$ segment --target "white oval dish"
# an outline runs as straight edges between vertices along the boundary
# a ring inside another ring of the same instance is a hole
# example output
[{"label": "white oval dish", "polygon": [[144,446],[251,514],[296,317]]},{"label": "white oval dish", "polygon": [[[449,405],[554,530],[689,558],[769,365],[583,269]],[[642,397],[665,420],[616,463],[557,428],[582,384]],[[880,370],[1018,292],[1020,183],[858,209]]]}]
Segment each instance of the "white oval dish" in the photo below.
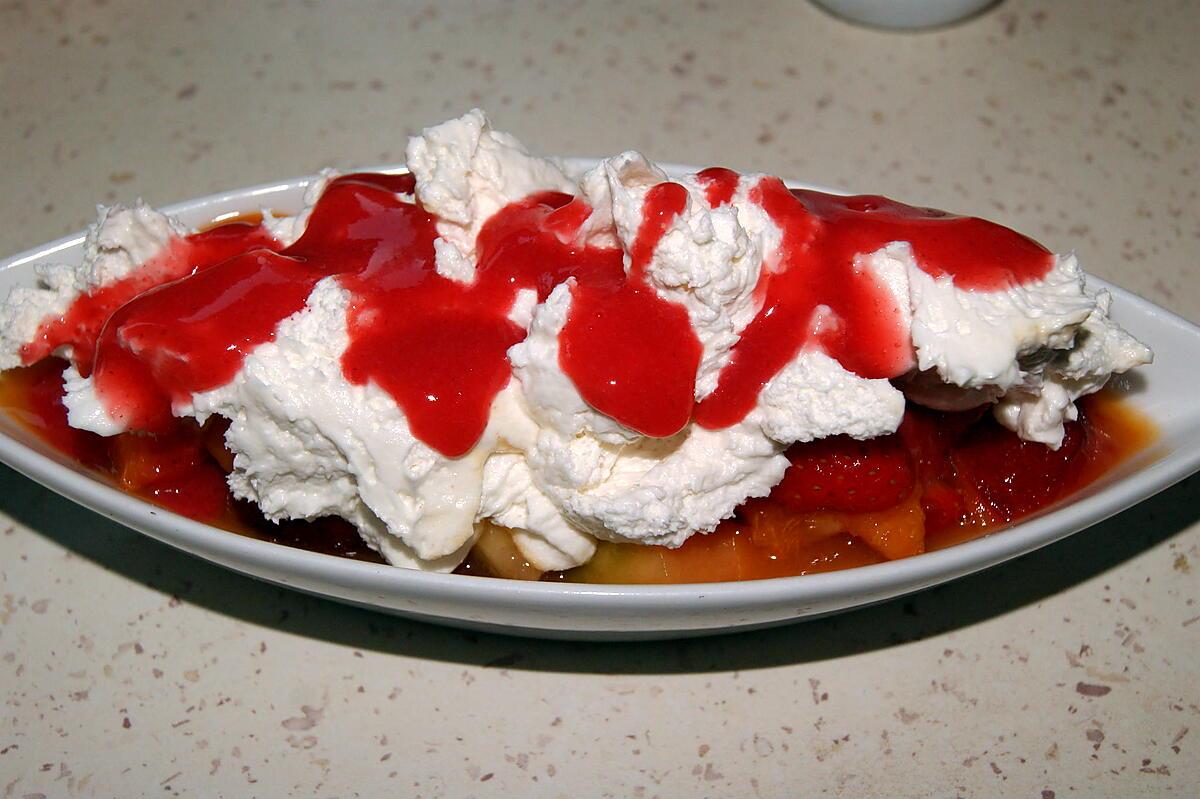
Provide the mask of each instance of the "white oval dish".
[{"label": "white oval dish", "polygon": [[[1153,419],[1161,431],[1160,441],[1063,505],[997,534],[935,552],[888,563],[823,574],[743,582],[646,586],[537,583],[418,572],[334,557],[247,538],[176,515],[128,495],[50,448],[0,413],[0,460],[73,501],[163,542],[236,571],[277,584],[379,610],[455,626],[543,637],[602,639],[661,638],[707,634],[772,625],[839,612],[921,590],[1005,561],[1077,532],[1143,500],[1200,469],[1200,405],[1192,397],[1200,379],[1194,352],[1200,351],[1200,328],[1134,295],[1092,279],[1115,294],[1114,318],[1156,351],[1156,362],[1122,383],[1129,402]],[[189,225],[201,225],[223,215],[267,208],[296,213],[309,177],[222,193],[165,208]],[[71,262],[81,257],[81,234],[48,244],[0,262],[0,298],[16,285],[33,283],[33,264],[49,260]]]}]

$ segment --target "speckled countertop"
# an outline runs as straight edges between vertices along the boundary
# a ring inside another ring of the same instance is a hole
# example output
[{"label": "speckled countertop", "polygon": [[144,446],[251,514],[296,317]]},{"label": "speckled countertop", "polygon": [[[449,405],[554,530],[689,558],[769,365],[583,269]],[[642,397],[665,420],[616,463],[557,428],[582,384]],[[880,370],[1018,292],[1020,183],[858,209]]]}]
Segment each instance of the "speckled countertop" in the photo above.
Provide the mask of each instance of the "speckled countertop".
[{"label": "speckled countertop", "polygon": [[[1192,479],[1103,525],[1008,565],[911,598],[817,622],[726,638],[638,645],[562,644],[468,634],[374,614],[270,587],[195,560],[71,505],[0,466],[0,784],[4,796],[309,796],[800,796],[1195,796],[1200,779],[1200,481]],[[1086,267],[1196,321],[1200,319],[1200,142],[1196,138],[1200,83],[1200,3],[1012,0],[958,27],[906,36],[855,28],[799,2],[331,4],[4,1],[0,18],[0,253],[15,252],[83,227],[95,203],[144,197],[155,205],[311,170],[400,160],[407,133],[478,104],[539,151],[599,156],[634,146],[661,160],[746,167],[986,215],[1037,235],[1055,249],[1077,248]]]}]

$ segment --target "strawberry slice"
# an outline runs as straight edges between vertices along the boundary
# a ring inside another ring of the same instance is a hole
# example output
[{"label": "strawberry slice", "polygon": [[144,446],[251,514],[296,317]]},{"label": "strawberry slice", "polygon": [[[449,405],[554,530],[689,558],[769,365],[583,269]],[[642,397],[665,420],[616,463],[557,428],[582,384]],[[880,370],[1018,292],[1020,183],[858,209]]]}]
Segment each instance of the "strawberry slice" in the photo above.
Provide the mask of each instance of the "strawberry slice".
[{"label": "strawberry slice", "polygon": [[227,510],[228,494],[224,472],[217,464],[207,450],[201,428],[190,420],[176,420],[170,429],[160,434],[124,433],[112,438],[111,453],[113,473],[122,489],[150,499],[156,503],[185,516],[209,522],[216,520]]},{"label": "strawberry slice", "polygon": [[781,503],[797,511],[817,511],[826,510],[858,513],[883,510],[894,506],[911,494],[915,481],[909,456],[898,436],[893,435],[862,441],[843,436],[837,436],[792,446],[786,453],[792,464],[770,496]]},{"label": "strawberry slice", "polygon": [[162,435],[155,435],[132,432],[119,435],[113,439],[112,457],[117,479],[125,490],[136,492],[152,486],[185,482],[206,459],[196,426],[180,423]]},{"label": "strawberry slice", "polygon": [[951,482],[954,474],[954,467],[951,457],[951,450],[986,413],[987,407],[960,412],[944,412],[932,410],[909,404],[897,434],[911,453],[918,474],[923,481],[935,480]]},{"label": "strawberry slice", "polygon": [[[971,515],[971,503],[963,492],[968,485],[958,475],[952,454],[958,442],[969,438],[968,432],[977,425],[988,410],[987,406],[960,412],[941,412],[909,404],[898,434],[911,455],[918,478],[922,485],[921,505],[924,512],[927,532],[932,533],[963,527]],[[970,489],[969,494],[973,496],[976,492]]]},{"label": "strawberry slice", "polygon": [[960,442],[953,455],[956,470],[962,478],[977,489],[983,500],[999,517],[999,522],[1010,522],[1041,509],[1074,489],[1080,470],[1086,463],[1084,426],[1077,422],[1067,423],[1065,440],[1057,451],[1042,444],[1023,440],[993,421],[976,426],[971,437]]},{"label": "strawberry slice", "polygon": [[944,482],[937,480],[928,480],[924,484],[921,500],[921,504],[925,517],[927,531],[934,532],[954,528],[963,524],[968,516],[968,506],[957,489]]}]

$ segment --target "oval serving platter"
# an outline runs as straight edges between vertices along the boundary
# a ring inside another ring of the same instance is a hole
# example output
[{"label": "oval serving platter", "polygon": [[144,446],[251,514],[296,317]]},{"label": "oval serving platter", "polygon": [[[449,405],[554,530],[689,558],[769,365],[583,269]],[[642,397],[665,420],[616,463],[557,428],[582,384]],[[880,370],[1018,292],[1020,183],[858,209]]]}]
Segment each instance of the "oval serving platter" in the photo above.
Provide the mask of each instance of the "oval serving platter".
[{"label": "oval serving platter", "polygon": [[[1022,555],[1084,529],[1147,498],[1200,469],[1200,404],[1193,400],[1200,377],[1194,353],[1200,350],[1200,327],[1125,291],[1090,277],[1090,288],[1105,287],[1114,293],[1114,318],[1155,350],[1156,360],[1117,386],[1131,404],[1156,423],[1160,440],[1066,502],[1022,523],[980,539],[902,560],[823,574],[740,582],[643,586],[541,583],[419,572],[329,556],[248,538],[182,517],[128,495],[47,446],[8,417],[0,413],[0,461],[67,498],[153,538],[246,575],[343,602],[452,626],[542,637],[603,640],[664,638],[709,634],[781,624],[865,606],[940,584]],[[267,208],[290,213],[298,212],[312,176],[222,193],[165,207],[189,225],[203,225],[219,217]],[[35,264],[46,261],[75,262],[81,258],[83,235],[75,235],[0,261],[0,298],[14,286],[33,284]],[[692,170],[684,167],[667,167],[674,175]],[[571,163],[580,169],[596,162],[580,160]]]}]

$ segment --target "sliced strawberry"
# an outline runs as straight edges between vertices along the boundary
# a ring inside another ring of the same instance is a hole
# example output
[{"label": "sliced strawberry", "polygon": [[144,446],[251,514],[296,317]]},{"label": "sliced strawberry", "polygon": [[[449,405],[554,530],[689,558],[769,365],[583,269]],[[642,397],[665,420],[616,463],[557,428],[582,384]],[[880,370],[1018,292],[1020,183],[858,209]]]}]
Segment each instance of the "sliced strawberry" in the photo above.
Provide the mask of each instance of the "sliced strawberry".
[{"label": "sliced strawberry", "polygon": [[220,518],[226,513],[229,503],[229,492],[222,472],[214,464],[205,461],[183,480],[155,482],[145,492],[154,502],[184,516],[211,523]]},{"label": "sliced strawberry", "polygon": [[921,505],[924,512],[927,534],[933,534],[961,527],[971,518],[972,500],[978,492],[959,476],[953,457],[954,448],[959,442],[970,438],[969,431],[978,424],[987,411],[986,407],[960,412],[942,412],[909,405],[898,433],[911,455],[922,488]]},{"label": "sliced strawberry", "polygon": [[806,443],[793,445],[786,453],[792,464],[771,497],[795,510],[804,511],[829,510],[851,512],[870,512],[892,507],[909,495],[914,485],[913,471],[908,454],[898,436],[887,436],[860,442],[845,436],[837,436]]},{"label": "sliced strawberry", "polygon": [[940,481],[927,481],[924,485],[921,500],[921,505],[925,515],[927,531],[933,532],[960,526],[967,514],[967,509],[959,492],[952,486]]},{"label": "sliced strawberry", "polygon": [[51,446],[86,465],[103,468],[108,460],[108,439],[68,425],[66,408],[61,401],[64,393],[62,373],[67,362],[54,358],[48,358],[28,367],[21,367],[6,371],[0,377],[0,410],[33,429]]},{"label": "sliced strawberry", "polygon": [[990,421],[977,426],[970,437],[961,441],[954,454],[954,463],[961,479],[976,487],[982,499],[999,517],[997,521],[1010,522],[1036,511],[1073,490],[1080,468],[1086,464],[1086,457],[1080,457],[1085,441],[1084,425],[1069,422],[1064,442],[1057,451],[1037,442],[1024,441],[997,423]]},{"label": "sliced strawberry", "polygon": [[155,434],[128,432],[113,438],[112,459],[117,478],[125,489],[135,491],[152,486],[183,485],[199,471],[212,466],[212,459],[207,450],[201,428],[189,420],[179,420],[166,432]]},{"label": "sliced strawberry", "polygon": [[962,412],[940,412],[909,404],[897,434],[911,454],[919,477],[926,481],[933,479],[951,483],[954,473],[954,466],[950,457],[951,449],[982,416],[987,411],[986,407]]},{"label": "sliced strawberry", "polygon": [[143,496],[182,515],[210,522],[220,517],[227,511],[228,495],[224,472],[209,453],[200,426],[189,420],[177,420],[169,430],[158,434],[127,432],[112,438],[111,456],[114,475],[123,489]]}]

